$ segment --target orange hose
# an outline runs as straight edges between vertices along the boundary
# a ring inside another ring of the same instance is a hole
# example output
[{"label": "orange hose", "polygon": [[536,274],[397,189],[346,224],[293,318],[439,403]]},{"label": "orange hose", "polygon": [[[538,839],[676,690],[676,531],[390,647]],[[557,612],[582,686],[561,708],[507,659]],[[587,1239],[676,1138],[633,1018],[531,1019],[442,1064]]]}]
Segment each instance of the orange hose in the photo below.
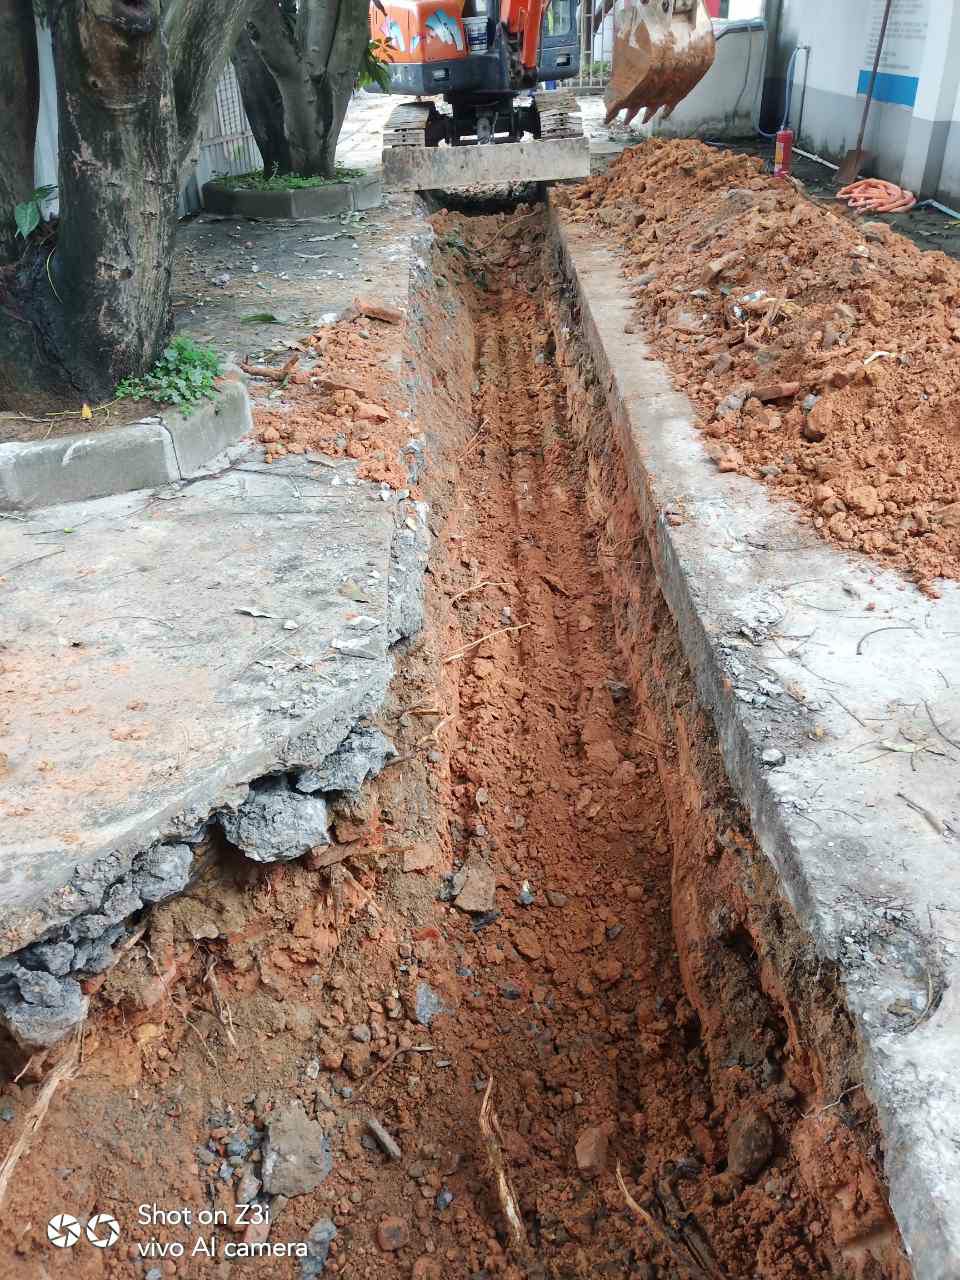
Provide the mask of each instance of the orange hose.
[{"label": "orange hose", "polygon": [[836,194],[836,198],[845,201],[849,207],[858,212],[877,212],[881,213],[904,212],[914,207],[916,199],[913,193],[893,183],[879,179],[863,179],[841,188]]}]

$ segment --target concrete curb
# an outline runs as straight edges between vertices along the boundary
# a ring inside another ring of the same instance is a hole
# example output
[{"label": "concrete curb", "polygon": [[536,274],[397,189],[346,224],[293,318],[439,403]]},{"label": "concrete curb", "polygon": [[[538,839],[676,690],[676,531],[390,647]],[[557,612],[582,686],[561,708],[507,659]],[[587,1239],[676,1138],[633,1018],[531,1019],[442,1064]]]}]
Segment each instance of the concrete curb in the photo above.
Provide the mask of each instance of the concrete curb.
[{"label": "concrete curb", "polygon": [[183,479],[252,429],[251,408],[244,383],[228,378],[215,399],[203,402],[188,416],[174,411],[114,430],[88,435],[76,435],[45,441],[0,443],[0,510],[21,511],[157,487]]},{"label": "concrete curb", "polygon": [[[960,1058],[960,862],[950,835],[960,829],[955,760],[937,756],[915,773],[904,755],[877,753],[883,739],[905,740],[906,708],[930,709],[940,725],[954,724],[950,690],[960,685],[960,657],[948,633],[960,631],[960,590],[948,583],[936,605],[892,574],[821,543],[784,503],[771,503],[759,482],[718,473],[706,455],[691,405],[672,385],[667,367],[652,359],[642,338],[624,333],[633,318],[632,299],[615,256],[577,228],[563,226],[551,208],[553,248],[579,304],[581,337],[591,354],[624,457],[665,600],[673,615],[702,701],[714,718],[728,778],[751,815],[756,837],[779,877],[783,893],[826,964],[837,966],[863,1049],[862,1082],[876,1108],[883,1137],[890,1199],[918,1280],[960,1275],[960,1151],[951,1132],[960,1104],[956,1065]],[[922,812],[942,818],[947,826],[937,833]]]},{"label": "concrete curb", "polygon": [[379,174],[365,174],[347,181],[319,187],[272,191],[259,191],[228,187],[217,181],[206,182],[201,190],[205,211],[224,215],[256,219],[304,219],[333,216],[338,214],[375,208],[382,202],[382,184]]}]

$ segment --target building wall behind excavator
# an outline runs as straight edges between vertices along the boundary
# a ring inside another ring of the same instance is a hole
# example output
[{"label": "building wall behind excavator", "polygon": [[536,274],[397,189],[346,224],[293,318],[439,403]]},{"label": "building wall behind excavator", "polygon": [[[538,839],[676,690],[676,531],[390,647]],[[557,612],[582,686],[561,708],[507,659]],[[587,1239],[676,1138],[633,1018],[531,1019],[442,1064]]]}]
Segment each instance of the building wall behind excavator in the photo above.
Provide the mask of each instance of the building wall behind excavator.
[{"label": "building wall behind excavator", "polygon": [[[956,206],[960,192],[960,0],[894,0],[875,98],[863,144],[875,156],[871,172]],[[884,0],[768,0],[767,13],[771,34],[763,122],[768,129],[781,122],[791,52],[799,46],[809,46],[809,65],[802,51],[795,60],[795,78],[789,122],[802,148],[836,161],[856,143],[865,100],[864,92],[872,63],[872,39],[879,27]]]}]

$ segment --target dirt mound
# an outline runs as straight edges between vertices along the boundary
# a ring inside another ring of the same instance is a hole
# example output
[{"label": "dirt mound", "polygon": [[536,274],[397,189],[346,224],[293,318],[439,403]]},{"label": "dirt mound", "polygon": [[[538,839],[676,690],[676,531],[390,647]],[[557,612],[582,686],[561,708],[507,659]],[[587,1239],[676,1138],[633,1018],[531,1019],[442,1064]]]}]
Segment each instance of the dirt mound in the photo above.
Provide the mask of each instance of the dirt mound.
[{"label": "dirt mound", "polygon": [[760,159],[714,149],[695,141],[652,140],[621,154],[607,173],[560,197],[569,219],[589,222],[621,250],[626,274],[634,279],[639,318],[654,347],[695,406],[718,468],[755,477],[796,502],[825,537],[905,571],[933,595],[933,580],[960,576],[960,265],[939,252],[925,253],[887,227],[809,200],[795,184],[764,175]]},{"label": "dirt mound", "polygon": [[[265,378],[257,377],[252,387],[255,438],[264,445],[267,462],[286,455],[317,451],[328,457],[349,457],[360,461],[357,475],[399,489],[407,486],[407,475],[398,460],[398,452],[410,439],[410,425],[400,416],[404,401],[397,378],[398,369],[390,367],[390,352],[395,343],[395,326],[400,317],[392,318],[392,308],[383,308],[381,314],[363,314],[350,307],[332,326],[324,326],[292,346],[277,366],[243,366],[249,372],[258,368]],[[265,383],[275,388],[265,396],[260,392]]]}]

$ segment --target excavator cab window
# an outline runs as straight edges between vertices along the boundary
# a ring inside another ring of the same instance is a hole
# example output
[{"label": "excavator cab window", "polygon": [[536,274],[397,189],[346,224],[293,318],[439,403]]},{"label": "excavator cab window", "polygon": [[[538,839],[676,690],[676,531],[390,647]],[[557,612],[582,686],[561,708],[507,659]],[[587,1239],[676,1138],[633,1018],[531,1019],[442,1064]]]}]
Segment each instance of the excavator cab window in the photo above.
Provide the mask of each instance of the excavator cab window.
[{"label": "excavator cab window", "polygon": [[545,37],[572,36],[576,29],[575,6],[573,0],[549,0],[544,12],[542,32]]}]

